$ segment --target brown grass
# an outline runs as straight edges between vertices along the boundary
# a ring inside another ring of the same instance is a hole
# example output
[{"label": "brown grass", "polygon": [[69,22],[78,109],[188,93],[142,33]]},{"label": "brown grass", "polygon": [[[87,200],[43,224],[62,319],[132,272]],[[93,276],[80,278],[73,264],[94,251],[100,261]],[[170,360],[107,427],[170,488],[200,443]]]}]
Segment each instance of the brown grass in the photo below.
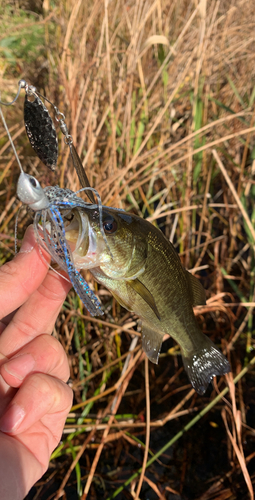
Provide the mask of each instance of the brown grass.
[{"label": "brown grass", "polygon": [[[21,17],[21,10],[14,2],[12,12],[2,11],[0,43],[12,35],[17,37],[16,45],[7,46],[9,52],[0,45],[0,78],[1,98],[10,101],[16,92],[18,79],[24,78],[56,104],[63,112],[92,186],[98,190],[105,204],[131,210],[161,227],[180,253],[183,264],[199,276],[206,290],[207,306],[195,308],[203,330],[227,353],[235,376],[249,362],[254,344],[253,334],[255,213],[254,150],[255,58],[254,54],[255,6],[253,0],[221,1],[134,0],[110,2],[106,0],[57,2],[52,6],[45,0],[44,11],[30,18],[31,5],[27,1],[25,17]],[[146,364],[139,346],[132,352],[126,371],[122,368],[132,338],[139,335],[136,316],[120,308],[108,292],[100,287],[97,292],[105,306],[105,320],[90,318],[72,291],[59,317],[54,333],[68,352],[75,403],[63,436],[63,443],[53,457],[49,470],[28,497],[32,499],[83,498],[109,498],[141,466],[143,472],[126,485],[117,498],[216,499],[253,498],[254,470],[254,364],[235,387],[232,378],[228,377],[229,393],[188,433],[145,470],[143,457],[155,453],[178,432],[225,387],[223,378],[202,399],[191,390],[179,359],[179,351],[171,340],[166,341],[158,367]],[[59,167],[53,175],[35,157],[24,134],[21,97],[16,105],[4,111],[24,169],[35,176],[45,185],[57,183],[75,190],[80,187],[61,133]],[[20,205],[15,194],[18,170],[4,132],[0,129],[0,207],[0,255],[2,264],[14,255],[14,217]],[[41,37],[24,55],[22,48],[38,28],[43,29]],[[144,369],[146,378],[150,377],[151,419],[148,414],[148,392],[144,388]],[[18,231],[21,239],[27,220],[26,213],[22,209]],[[149,448],[148,428],[152,434]]]}]

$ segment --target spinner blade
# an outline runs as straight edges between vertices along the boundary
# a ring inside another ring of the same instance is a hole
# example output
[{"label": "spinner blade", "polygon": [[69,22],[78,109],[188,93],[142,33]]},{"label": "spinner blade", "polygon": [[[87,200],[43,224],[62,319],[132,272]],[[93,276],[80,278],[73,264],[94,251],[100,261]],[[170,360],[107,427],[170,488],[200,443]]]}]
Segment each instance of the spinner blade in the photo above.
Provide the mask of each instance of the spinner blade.
[{"label": "spinner blade", "polygon": [[58,153],[58,144],[56,130],[51,117],[47,109],[41,100],[37,95],[32,96],[35,99],[31,102],[26,94],[24,105],[24,118],[27,135],[32,147],[42,162],[49,168],[54,171],[57,165]]}]

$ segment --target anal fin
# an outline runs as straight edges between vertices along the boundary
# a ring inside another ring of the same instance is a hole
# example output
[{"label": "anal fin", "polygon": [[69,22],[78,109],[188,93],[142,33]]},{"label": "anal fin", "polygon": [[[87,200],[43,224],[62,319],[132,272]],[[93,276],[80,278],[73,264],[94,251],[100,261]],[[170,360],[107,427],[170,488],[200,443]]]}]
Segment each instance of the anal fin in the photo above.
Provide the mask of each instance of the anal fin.
[{"label": "anal fin", "polygon": [[158,359],[160,352],[162,344],[163,339],[163,335],[154,330],[147,325],[149,324],[142,323],[142,346],[145,353],[149,359],[151,361],[156,364],[158,363]]}]

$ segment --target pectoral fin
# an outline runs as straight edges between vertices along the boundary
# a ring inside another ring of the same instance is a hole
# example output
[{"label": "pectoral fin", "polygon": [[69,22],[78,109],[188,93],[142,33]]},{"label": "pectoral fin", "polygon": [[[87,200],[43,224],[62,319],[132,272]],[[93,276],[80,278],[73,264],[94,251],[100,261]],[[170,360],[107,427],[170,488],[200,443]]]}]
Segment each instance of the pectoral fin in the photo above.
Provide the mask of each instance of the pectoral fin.
[{"label": "pectoral fin", "polygon": [[143,349],[150,361],[151,361],[156,364],[158,363],[158,359],[160,352],[162,344],[163,339],[163,335],[152,329],[146,324],[142,323],[142,345]]},{"label": "pectoral fin", "polygon": [[128,280],[127,282],[129,285],[131,287],[140,295],[151,308],[159,320],[161,319],[155,302],[154,298],[151,293],[141,281],[137,278],[133,280]]},{"label": "pectoral fin", "polygon": [[206,298],[204,289],[200,282],[196,277],[191,274],[186,270],[188,280],[190,285],[190,289],[192,294],[192,300],[193,306],[200,305],[205,305],[206,303]]}]

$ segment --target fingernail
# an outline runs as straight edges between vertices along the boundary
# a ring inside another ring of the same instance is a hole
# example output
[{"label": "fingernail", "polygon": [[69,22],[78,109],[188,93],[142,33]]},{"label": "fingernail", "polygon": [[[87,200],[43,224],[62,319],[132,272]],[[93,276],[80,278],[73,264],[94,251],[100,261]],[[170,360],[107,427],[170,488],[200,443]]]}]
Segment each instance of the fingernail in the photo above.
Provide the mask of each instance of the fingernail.
[{"label": "fingernail", "polygon": [[11,405],[3,416],[0,421],[0,430],[7,433],[12,432],[16,430],[23,420],[25,416],[25,410],[17,404],[15,403]]},{"label": "fingernail", "polygon": [[20,249],[19,253],[29,253],[33,250],[35,245],[35,241],[33,237],[33,233],[31,231],[30,227],[29,227],[26,232]]},{"label": "fingernail", "polygon": [[4,365],[2,369],[6,370],[7,373],[15,377],[19,380],[22,381],[33,369],[35,365],[35,360],[32,355],[28,354],[23,354],[11,359],[6,363]]}]

